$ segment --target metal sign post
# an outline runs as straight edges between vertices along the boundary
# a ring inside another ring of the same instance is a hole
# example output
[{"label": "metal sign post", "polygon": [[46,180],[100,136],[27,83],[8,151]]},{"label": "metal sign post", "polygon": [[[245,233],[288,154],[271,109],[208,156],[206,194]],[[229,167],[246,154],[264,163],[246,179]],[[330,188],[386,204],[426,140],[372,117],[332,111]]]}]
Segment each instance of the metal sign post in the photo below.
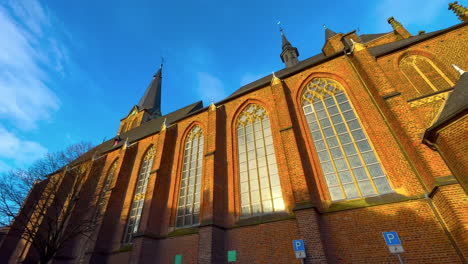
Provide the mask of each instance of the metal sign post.
[{"label": "metal sign post", "polygon": [[301,263],[304,263],[303,259],[307,257],[306,256],[304,244],[303,240],[293,240],[293,248],[295,252],[296,258],[301,259]]},{"label": "metal sign post", "polygon": [[389,232],[383,232],[383,236],[388,247],[389,247],[389,251],[393,254],[396,254],[399,260],[400,264],[404,264],[403,260],[399,253],[404,253],[404,250],[398,235],[396,231],[391,231]]}]

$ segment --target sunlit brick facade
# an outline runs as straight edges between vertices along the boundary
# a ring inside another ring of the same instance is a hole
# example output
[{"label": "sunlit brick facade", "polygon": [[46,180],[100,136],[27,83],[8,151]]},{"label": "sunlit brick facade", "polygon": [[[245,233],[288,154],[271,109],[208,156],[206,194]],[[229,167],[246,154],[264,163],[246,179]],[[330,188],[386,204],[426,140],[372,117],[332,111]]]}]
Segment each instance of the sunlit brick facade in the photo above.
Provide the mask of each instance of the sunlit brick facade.
[{"label": "sunlit brick facade", "polygon": [[[398,231],[405,251],[401,256],[409,263],[463,263],[468,257],[467,151],[468,143],[466,100],[456,107],[462,109],[434,128],[455,91],[462,90],[457,96],[467,96],[467,74],[452,68],[468,69],[468,23],[464,22],[439,31],[412,36],[392,17],[388,22],[394,31],[383,34],[357,35],[355,31],[344,34],[327,30],[322,54],[300,61],[288,61],[288,51],[295,59],[298,54],[283,34],[282,58],[287,67],[241,88],[220,102],[204,107],[199,102],[166,115],[148,111],[141,101],[123,120],[117,137],[96,147],[87,163],[91,168],[82,189],[83,196],[96,197],[82,201],[103,212],[103,218],[90,239],[80,237],[70,242],[66,249],[55,256],[53,263],[228,263],[228,251],[236,251],[236,263],[298,263],[292,247],[292,239],[304,239],[307,257],[303,263],[396,263],[398,258],[389,252],[381,233],[387,231]],[[15,261],[34,262],[34,250],[12,235],[4,238],[0,250],[2,258]],[[160,86],[160,74],[155,79]]]}]

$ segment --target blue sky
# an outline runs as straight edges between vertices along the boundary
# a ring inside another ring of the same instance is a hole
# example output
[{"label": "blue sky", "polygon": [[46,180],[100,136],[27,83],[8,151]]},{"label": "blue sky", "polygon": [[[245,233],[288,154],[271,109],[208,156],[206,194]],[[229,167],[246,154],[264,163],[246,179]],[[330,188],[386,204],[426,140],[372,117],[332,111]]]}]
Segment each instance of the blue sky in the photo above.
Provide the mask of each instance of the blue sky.
[{"label": "blue sky", "polygon": [[[96,144],[115,136],[120,121],[140,99],[164,56],[166,61],[163,73],[162,110],[165,114],[202,99],[206,105],[212,99],[219,101],[243,85],[284,67],[280,59],[281,43],[276,21],[281,21],[288,39],[299,49],[301,61],[320,52],[324,41],[323,24],[336,32],[347,32],[359,28],[360,35],[392,31],[385,20],[392,15],[414,35],[420,30],[433,31],[459,23],[455,15],[447,9],[449,1],[434,0],[336,1],[207,1],[153,1],[145,0],[131,1],[115,0],[111,1],[11,0],[0,0],[0,172],[13,168],[26,166],[48,151],[56,151],[78,141],[89,141]],[[464,6],[468,1],[458,1]]]}]

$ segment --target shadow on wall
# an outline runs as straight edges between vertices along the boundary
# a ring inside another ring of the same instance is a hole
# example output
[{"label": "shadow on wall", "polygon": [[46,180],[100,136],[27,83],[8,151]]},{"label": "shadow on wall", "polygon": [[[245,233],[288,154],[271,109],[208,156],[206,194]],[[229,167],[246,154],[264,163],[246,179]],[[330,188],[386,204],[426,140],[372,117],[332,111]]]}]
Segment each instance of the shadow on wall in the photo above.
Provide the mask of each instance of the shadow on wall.
[{"label": "shadow on wall", "polygon": [[321,230],[329,262],[334,263],[399,263],[398,258],[390,253],[383,237],[383,232],[397,231],[405,251],[401,255],[406,263],[463,263],[451,243],[426,201],[421,199],[397,203],[329,213],[321,217]]}]

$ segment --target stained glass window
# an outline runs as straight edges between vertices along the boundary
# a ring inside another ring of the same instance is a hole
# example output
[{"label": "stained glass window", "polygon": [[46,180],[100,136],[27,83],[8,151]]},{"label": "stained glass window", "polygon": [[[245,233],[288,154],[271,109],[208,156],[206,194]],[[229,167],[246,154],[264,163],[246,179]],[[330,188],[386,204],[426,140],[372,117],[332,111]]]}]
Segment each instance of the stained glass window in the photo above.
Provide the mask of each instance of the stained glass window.
[{"label": "stained glass window", "polygon": [[332,201],[359,198],[392,192],[386,176],[374,151],[349,101],[340,84],[330,79],[320,78],[314,78],[306,87],[302,96],[303,110],[311,133],[315,148],[328,189]]},{"label": "stained glass window", "polygon": [[141,165],[138,177],[134,195],[131,206],[127,222],[127,226],[125,231],[124,240],[124,244],[130,243],[134,234],[136,233],[138,229],[142,211],[146,192],[149,177],[153,162],[155,150],[154,147],[150,147],[144,157]]},{"label": "stained glass window", "polygon": [[240,115],[237,121],[237,130],[240,186],[241,216],[245,217],[270,213],[284,210],[284,204],[273,143],[269,118],[264,108],[256,104],[250,104],[246,108]]},{"label": "stained glass window", "polygon": [[199,126],[195,126],[189,132],[186,139],[184,151],[182,171],[177,210],[176,227],[187,227],[199,224],[200,198],[201,183],[204,139],[202,131]]}]

